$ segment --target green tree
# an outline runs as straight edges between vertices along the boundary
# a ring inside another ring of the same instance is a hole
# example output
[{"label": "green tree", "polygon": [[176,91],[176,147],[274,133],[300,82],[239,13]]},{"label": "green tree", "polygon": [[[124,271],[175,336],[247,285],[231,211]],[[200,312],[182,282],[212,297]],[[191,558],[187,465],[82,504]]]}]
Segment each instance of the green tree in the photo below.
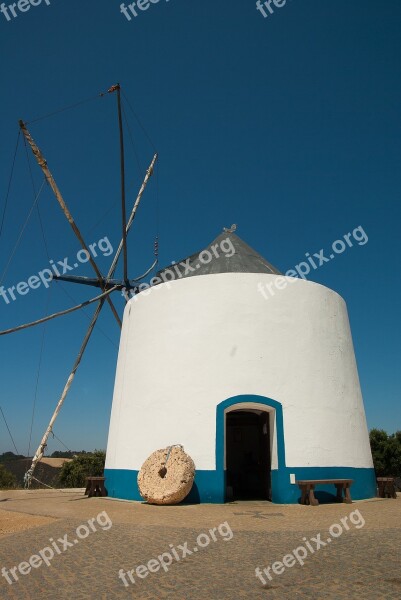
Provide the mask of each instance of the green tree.
[{"label": "green tree", "polygon": [[7,470],[5,468],[3,464],[0,464],[0,489],[8,489],[16,487],[16,480],[13,474]]},{"label": "green tree", "polygon": [[401,477],[401,430],[389,435],[384,430],[372,429],[370,432],[370,441],[376,476],[388,476]]},{"label": "green tree", "polygon": [[103,476],[105,461],[105,451],[96,450],[92,453],[87,453],[76,456],[72,461],[64,463],[59,474],[59,485],[66,487],[86,487],[86,478],[92,476]]},{"label": "green tree", "polygon": [[401,476],[401,439],[396,437],[396,433],[389,436],[384,452],[384,458],[386,471],[388,475],[397,477]]},{"label": "green tree", "polygon": [[0,455],[0,463],[8,462],[25,458],[25,456],[21,455],[17,455],[12,452],[6,452]]},{"label": "green tree", "polygon": [[51,454],[50,458],[72,458],[75,456],[74,455],[78,454],[77,452],[69,451],[56,451]]}]

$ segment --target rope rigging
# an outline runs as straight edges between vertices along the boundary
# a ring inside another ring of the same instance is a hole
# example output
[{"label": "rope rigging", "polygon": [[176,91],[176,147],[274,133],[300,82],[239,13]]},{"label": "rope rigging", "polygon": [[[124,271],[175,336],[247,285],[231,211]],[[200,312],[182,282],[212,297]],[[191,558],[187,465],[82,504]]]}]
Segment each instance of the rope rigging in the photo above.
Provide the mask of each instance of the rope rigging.
[{"label": "rope rigging", "polygon": [[0,284],[1,286],[3,282],[13,258],[18,248],[22,238],[24,232],[31,218],[34,209],[37,203],[45,185],[46,179],[44,178],[41,186],[28,213],[27,217],[23,225],[16,242],[10,256],[8,260],[5,268],[1,276]]},{"label": "rope rigging", "polygon": [[[158,171],[156,166],[156,234],[154,244],[154,255],[157,261],[155,267],[157,267],[159,263],[159,223],[158,180]],[[143,169],[135,146],[133,136],[126,113],[124,106],[122,103],[122,110],[124,119],[128,132],[131,145],[136,159],[139,172],[142,177],[143,175]],[[122,95],[129,106],[137,121],[145,135],[151,145],[153,150],[156,150],[154,145],[131,105],[125,93],[122,90]]]},{"label": "rope rigging", "polygon": [[7,429],[11,439],[14,447],[16,451],[17,455],[19,455],[19,453],[13,438],[9,427],[7,422],[3,411],[0,405],[0,411],[2,415]]},{"label": "rope rigging", "polygon": [[19,143],[21,131],[18,131],[17,140],[13,157],[12,166],[10,175],[8,183],[5,201],[5,203],[2,215],[0,227],[0,239],[2,234],[8,202],[14,170]]},{"label": "rope rigging", "polygon": [[61,444],[68,452],[73,453],[61,440],[61,439],[57,437],[53,430],[52,429],[51,433],[53,437],[54,438],[58,440]]},{"label": "rope rigging", "polygon": [[78,107],[84,104],[88,103],[97,99],[102,95],[97,93],[97,95],[83,100],[68,106],[64,107],[52,112],[36,118],[26,122],[26,124],[32,124],[46,119],[61,113]]},{"label": "rope rigging", "polygon": [[123,90],[122,89],[122,94],[130,109],[138,123],[148,141],[152,147],[153,151],[157,154],[157,151],[156,147],[150,137],[148,133],[140,120],[138,116],[135,112],[129,100]]},{"label": "rope rigging", "polygon": [[124,119],[125,124],[127,128],[128,133],[131,144],[135,157],[137,164],[138,171],[140,176],[143,178],[144,169],[143,168],[140,161],[134,142],[132,133],[127,117],[125,109],[123,103],[122,105],[122,111]]}]

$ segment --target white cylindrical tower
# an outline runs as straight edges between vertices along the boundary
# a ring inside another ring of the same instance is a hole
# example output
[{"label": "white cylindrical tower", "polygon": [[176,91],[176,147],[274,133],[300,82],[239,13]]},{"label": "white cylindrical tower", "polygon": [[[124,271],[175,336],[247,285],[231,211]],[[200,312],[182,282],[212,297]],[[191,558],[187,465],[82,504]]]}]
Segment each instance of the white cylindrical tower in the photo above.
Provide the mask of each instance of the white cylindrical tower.
[{"label": "white cylindrical tower", "polygon": [[125,309],[111,416],[105,473],[110,496],[140,500],[136,479],[142,463],[155,450],[174,444],[182,444],[196,464],[195,484],[189,500],[221,503],[228,497],[264,497],[280,503],[298,502],[300,494],[294,480],[348,478],[355,480],[351,490],[353,499],[375,496],[375,480],[366,421],[345,302],[338,294],[316,283],[283,276],[231,232],[219,236],[211,246],[213,257],[206,263],[208,255],[196,255],[182,262],[182,276],[160,275],[164,282],[145,290],[129,301]]}]

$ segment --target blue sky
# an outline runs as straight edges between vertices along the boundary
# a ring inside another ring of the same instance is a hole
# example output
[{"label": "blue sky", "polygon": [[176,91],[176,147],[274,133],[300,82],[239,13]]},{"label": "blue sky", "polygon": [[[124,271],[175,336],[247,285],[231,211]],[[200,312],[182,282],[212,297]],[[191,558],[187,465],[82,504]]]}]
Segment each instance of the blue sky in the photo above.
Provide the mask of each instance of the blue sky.
[{"label": "blue sky", "polygon": [[[310,274],[309,278],[338,291],[347,302],[369,427],[401,430],[399,317],[400,277],[400,173],[401,39],[399,33],[401,6],[398,0],[336,0],[291,0],[264,19],[253,0],[211,1],[163,0],[128,21],[115,0],[51,0],[9,19],[0,13],[2,75],[0,216],[2,214],[20,118],[29,121],[85,99],[92,101],[29,125],[33,135],[40,146],[88,244],[107,237],[116,248],[120,232],[118,137],[115,96],[95,97],[118,80],[146,131],[146,136],[126,103],[125,109],[135,148],[126,134],[128,191],[127,202],[131,203],[156,146],[160,157],[156,175],[148,188],[129,239],[130,275],[137,276],[152,263],[154,237],[159,232],[161,266],[205,248],[225,226],[238,223],[238,235],[284,272],[306,258],[304,254],[330,250],[332,243],[360,225],[368,236],[368,243],[354,246]],[[71,449],[105,448],[120,333],[109,309],[105,307],[69,396],[55,427],[55,434]],[[0,338],[1,374],[0,401],[21,454],[27,452],[43,327]],[[89,317],[81,313],[53,321],[46,327],[31,446],[35,450],[61,391],[86,329]],[[7,304],[0,297],[0,328],[7,328],[67,307],[92,295],[92,290],[54,283],[49,293],[43,286]],[[34,200],[24,147],[20,144],[0,244],[0,273],[4,271],[22,225]],[[34,211],[2,283],[8,288],[49,266],[38,217]],[[48,187],[38,200],[49,256],[55,261],[74,256],[79,247]],[[0,452],[12,449],[4,423],[0,422]],[[39,189],[43,178],[31,159],[34,186]],[[100,256],[99,265],[106,272],[111,258]],[[82,265],[74,274],[91,274],[90,268]],[[50,440],[49,452],[63,447],[55,440]],[[115,296],[115,303],[122,312],[123,298]]]}]

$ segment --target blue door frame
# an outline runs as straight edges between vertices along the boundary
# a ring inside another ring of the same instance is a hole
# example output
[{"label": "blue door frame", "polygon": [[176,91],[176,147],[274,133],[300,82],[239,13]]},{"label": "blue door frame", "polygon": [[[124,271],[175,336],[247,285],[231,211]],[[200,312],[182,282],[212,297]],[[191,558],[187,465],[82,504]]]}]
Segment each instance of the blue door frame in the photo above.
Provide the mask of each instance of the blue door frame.
[{"label": "blue door frame", "polygon": [[285,471],[285,452],[284,437],[283,414],[282,405],[276,401],[262,396],[254,395],[240,395],[225,400],[217,406],[216,421],[216,471],[219,475],[219,479],[223,489],[223,501],[226,501],[226,473],[224,464],[225,448],[225,420],[226,410],[231,407],[234,411],[236,405],[245,404],[258,404],[263,411],[263,406],[275,410],[275,427],[274,434],[276,435],[277,449],[277,458],[278,466],[277,470],[272,470],[271,474],[272,480],[272,501],[277,501],[277,477],[278,473]]}]

